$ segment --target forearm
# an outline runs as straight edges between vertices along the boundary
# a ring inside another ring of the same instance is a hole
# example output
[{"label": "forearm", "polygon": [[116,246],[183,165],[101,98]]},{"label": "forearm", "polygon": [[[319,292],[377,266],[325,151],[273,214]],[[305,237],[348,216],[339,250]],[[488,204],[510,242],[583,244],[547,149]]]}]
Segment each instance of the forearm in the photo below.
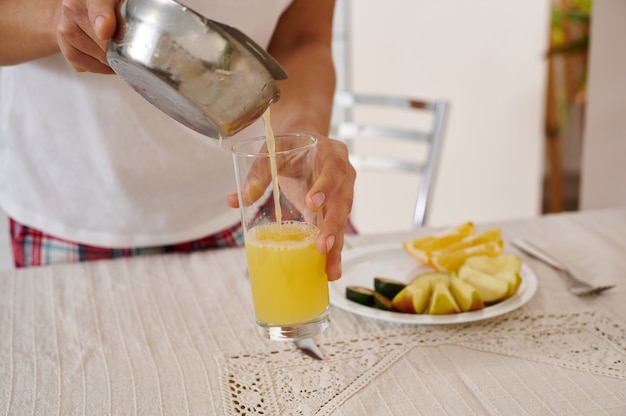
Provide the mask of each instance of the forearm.
[{"label": "forearm", "polygon": [[279,101],[272,105],[272,124],[277,132],[291,132],[296,129],[316,134],[327,135],[329,129],[332,112],[332,103],[335,86],[335,75],[330,48],[318,43],[312,42],[300,46],[297,54],[288,53],[275,55],[288,74],[288,79],[279,83],[281,91],[281,97]]},{"label": "forearm", "polygon": [[59,52],[59,47],[56,40],[55,29],[59,4],[59,0],[0,0],[0,65],[13,65],[51,55]]},{"label": "forearm", "polygon": [[288,80],[280,81],[281,99],[271,107],[272,117],[272,124],[276,132],[292,132],[296,130],[327,136],[329,129],[335,85],[335,74],[332,58],[331,42],[332,38],[332,22],[334,7],[334,0],[295,0],[282,16],[274,33],[273,39],[268,50],[280,63],[288,74]]}]

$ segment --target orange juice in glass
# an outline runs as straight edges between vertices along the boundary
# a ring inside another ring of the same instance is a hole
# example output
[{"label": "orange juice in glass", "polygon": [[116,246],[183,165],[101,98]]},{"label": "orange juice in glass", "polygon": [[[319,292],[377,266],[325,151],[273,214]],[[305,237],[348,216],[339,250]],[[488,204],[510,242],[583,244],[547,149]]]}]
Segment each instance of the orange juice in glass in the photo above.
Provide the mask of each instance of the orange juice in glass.
[{"label": "orange juice in glass", "polygon": [[[272,340],[293,340],[312,337],[321,333],[329,326],[329,301],[327,276],[325,272],[326,256],[320,253],[316,246],[318,214],[307,209],[303,199],[315,179],[312,165],[315,154],[317,139],[309,135],[292,134],[275,137],[275,151],[269,152],[264,137],[249,140],[233,146],[233,152],[244,234],[249,275],[257,324],[263,334]],[[277,188],[280,196],[275,198]]]}]

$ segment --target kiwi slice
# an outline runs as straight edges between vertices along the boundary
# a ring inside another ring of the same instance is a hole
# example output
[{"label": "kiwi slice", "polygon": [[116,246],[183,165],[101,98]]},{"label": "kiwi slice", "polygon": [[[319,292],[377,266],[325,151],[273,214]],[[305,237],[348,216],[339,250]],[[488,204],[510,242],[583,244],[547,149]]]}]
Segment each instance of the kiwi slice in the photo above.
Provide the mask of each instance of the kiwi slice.
[{"label": "kiwi slice", "polygon": [[374,306],[374,298],[375,292],[371,289],[359,286],[347,286],[346,289],[346,295],[347,299],[366,306]]},{"label": "kiwi slice", "polygon": [[393,299],[406,285],[404,283],[391,279],[383,277],[374,277],[374,288],[375,292],[379,293],[389,299]]},{"label": "kiwi slice", "polygon": [[374,307],[378,309],[389,311],[394,311],[395,309],[393,306],[392,301],[388,298],[381,294],[382,293],[375,292],[374,295]]}]

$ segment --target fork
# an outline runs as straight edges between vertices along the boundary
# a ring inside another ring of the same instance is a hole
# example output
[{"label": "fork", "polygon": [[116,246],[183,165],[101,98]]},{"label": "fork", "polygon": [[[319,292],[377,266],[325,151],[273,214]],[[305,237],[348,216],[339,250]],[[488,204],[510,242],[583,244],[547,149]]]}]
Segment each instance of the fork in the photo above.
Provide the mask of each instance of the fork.
[{"label": "fork", "polygon": [[316,343],[310,338],[305,338],[307,339],[302,339],[294,341],[295,346],[301,351],[305,354],[317,360],[323,360],[324,358],[323,354],[319,349]]},{"label": "fork", "polygon": [[616,285],[593,286],[576,278],[569,269],[565,265],[538,248],[526,241],[518,239],[511,241],[511,244],[518,248],[525,253],[547,264],[560,272],[566,276],[568,290],[575,295],[580,296],[598,294],[614,287]]}]

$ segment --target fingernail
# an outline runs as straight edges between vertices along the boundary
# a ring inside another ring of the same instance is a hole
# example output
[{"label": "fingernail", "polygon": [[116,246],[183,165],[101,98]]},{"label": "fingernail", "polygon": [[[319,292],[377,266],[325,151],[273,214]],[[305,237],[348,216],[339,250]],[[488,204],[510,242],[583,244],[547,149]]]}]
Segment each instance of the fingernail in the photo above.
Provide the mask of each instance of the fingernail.
[{"label": "fingernail", "polygon": [[94,21],[94,27],[95,33],[99,36],[101,31],[102,23],[103,25],[104,17],[102,16],[97,16]]},{"label": "fingernail", "polygon": [[317,192],[319,193],[314,194],[312,198],[313,202],[314,203],[316,207],[320,208],[325,201],[325,194],[321,192]]},{"label": "fingernail", "polygon": [[330,251],[334,245],[335,241],[335,237],[332,235],[328,237],[326,241],[326,246],[327,252],[331,252]]}]

